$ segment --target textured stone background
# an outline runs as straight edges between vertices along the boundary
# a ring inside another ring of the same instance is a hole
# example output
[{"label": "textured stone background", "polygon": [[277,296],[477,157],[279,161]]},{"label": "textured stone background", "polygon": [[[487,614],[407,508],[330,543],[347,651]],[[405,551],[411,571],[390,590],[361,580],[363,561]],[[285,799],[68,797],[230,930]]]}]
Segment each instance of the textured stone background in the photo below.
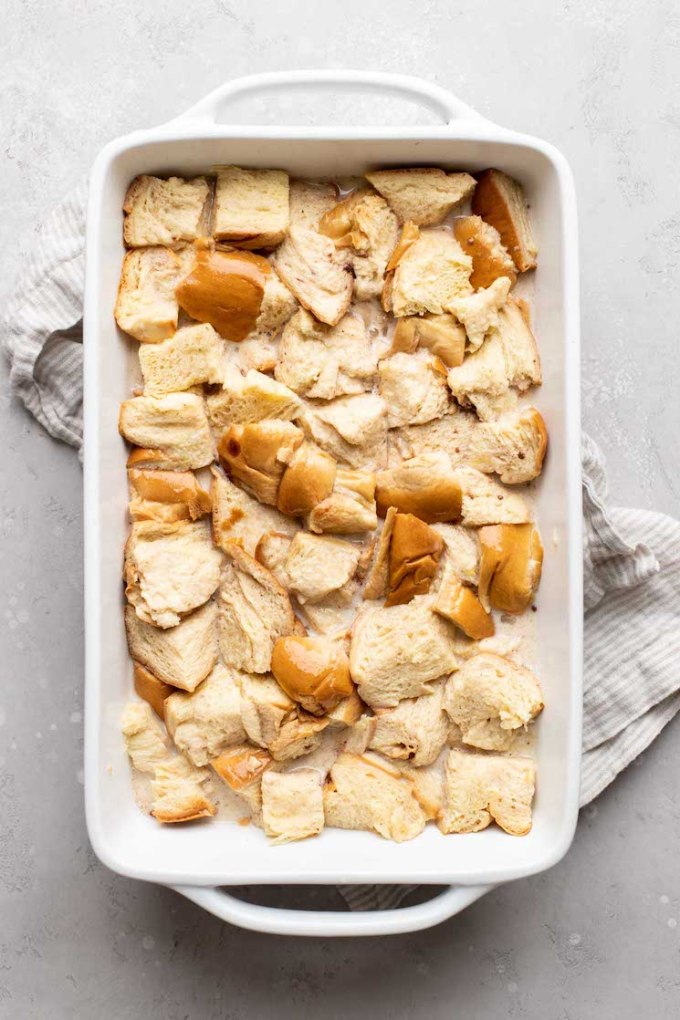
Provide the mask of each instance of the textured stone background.
[{"label": "textured stone background", "polygon": [[[676,1017],[680,1011],[678,845],[678,722],[583,816],[572,852],[553,872],[497,890],[455,919],[427,933],[381,940],[296,941],[246,933],[223,925],[171,892],[118,878],[97,863],[87,843],[82,806],[82,667],[81,473],[73,452],[53,443],[8,395],[5,376],[0,381],[0,430],[5,448],[0,483],[0,651],[0,1016],[13,1018],[261,1018],[311,1015],[337,1019],[366,1011],[377,1017],[517,1017],[562,1019]],[[205,0],[135,3],[130,0],[4,0],[0,55],[0,125],[3,159],[0,296],[7,295],[21,254],[33,244],[35,223],[85,171],[100,146],[116,135],[170,118],[228,77],[260,70],[320,66],[377,68],[430,76],[498,122],[545,137],[564,150],[576,173],[581,218],[585,424],[607,452],[615,501],[678,513],[680,481],[677,334],[680,221],[677,167],[680,163],[680,12],[674,0],[526,0],[522,2],[440,0],[324,3]],[[265,109],[270,120],[322,120],[329,109],[334,120],[415,119],[414,110],[324,101]]]}]

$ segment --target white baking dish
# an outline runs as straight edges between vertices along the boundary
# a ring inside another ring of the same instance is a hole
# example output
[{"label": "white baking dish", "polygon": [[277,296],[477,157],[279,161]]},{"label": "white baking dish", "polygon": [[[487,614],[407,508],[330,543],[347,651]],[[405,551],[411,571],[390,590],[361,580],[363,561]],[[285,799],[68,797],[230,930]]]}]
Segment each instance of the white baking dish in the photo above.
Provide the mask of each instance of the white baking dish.
[{"label": "white baking dish", "polygon": [[[582,623],[578,293],[576,208],[571,173],[562,155],[544,142],[494,126],[442,89],[417,79],[377,73],[333,72],[271,73],[228,83],[172,123],[117,140],[101,151],[92,171],[88,216],[85,315],[86,726],[85,777],[88,832],[96,853],[107,866],[124,875],[174,886],[217,915],[248,928],[299,934],[368,934],[413,930],[437,923],[476,899],[490,885],[543,871],[561,858],[570,845],[577,817],[581,714]],[[432,165],[473,171],[494,165],[521,179],[527,191],[540,248],[540,264],[535,283],[535,320],[545,378],[537,400],[550,431],[550,454],[537,490],[537,513],[547,552],[539,601],[537,670],[543,684],[547,708],[537,727],[538,784],[532,833],[515,839],[492,827],[479,834],[444,836],[432,825],[413,841],[398,845],[366,833],[327,829],[316,839],[272,848],[257,828],[215,823],[163,828],[135,806],[119,725],[122,707],[133,691],[122,617],[121,561],[126,529],[125,445],[117,433],[118,407],[138,377],[135,346],[117,333],[112,314],[122,259],[121,205],[127,184],[139,172],[192,175],[224,163],[284,168],[296,176],[358,175],[373,166]],[[445,125],[423,128],[238,128],[217,122],[224,103],[235,96],[278,87],[310,88],[320,84],[393,94],[422,103],[445,120]],[[370,914],[333,914],[276,910],[245,903],[214,887],[250,883],[368,883],[444,883],[455,887],[422,906]]]}]

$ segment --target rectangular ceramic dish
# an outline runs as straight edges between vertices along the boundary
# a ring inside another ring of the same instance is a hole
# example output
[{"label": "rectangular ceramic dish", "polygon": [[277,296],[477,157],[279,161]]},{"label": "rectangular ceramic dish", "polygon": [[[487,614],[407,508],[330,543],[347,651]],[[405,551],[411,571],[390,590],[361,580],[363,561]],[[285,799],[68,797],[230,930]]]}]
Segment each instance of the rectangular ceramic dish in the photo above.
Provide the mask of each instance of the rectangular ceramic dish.
[{"label": "rectangular ceramic dish", "polygon": [[[225,919],[260,930],[305,934],[355,934],[413,930],[441,921],[479,896],[490,885],[543,871],[559,860],[570,846],[577,816],[581,727],[582,618],[578,288],[576,207],[571,174],[562,155],[546,143],[492,125],[444,90],[420,80],[378,73],[334,72],[271,73],[227,83],[174,122],[113,141],[100,153],[92,171],[88,214],[85,319],[86,744],[85,777],[88,831],[96,854],[110,869],[128,876],[173,886]],[[365,832],[327,829],[316,839],[272,847],[257,828],[224,824],[161,826],[136,807],[120,727],[121,710],[132,693],[132,674],[123,627],[121,564],[127,525],[126,447],[117,430],[118,409],[137,377],[135,346],[116,331],[113,314],[123,252],[121,208],[127,184],[139,173],[195,175],[223,163],[286,169],[292,176],[334,176],[362,174],[369,168],[416,165],[476,171],[493,165],[520,179],[526,190],[540,250],[533,315],[545,374],[539,402],[550,433],[550,452],[537,489],[537,514],[546,552],[537,617],[538,674],[544,687],[546,709],[537,728],[538,783],[532,832],[516,839],[493,827],[476,834],[444,836],[432,825],[410,843],[392,843]],[[223,106],[233,97],[275,88],[330,86],[397,95],[423,104],[443,118],[445,125],[422,128],[236,127],[219,122]],[[276,910],[245,903],[214,887],[249,883],[372,883],[443,883],[457,887],[419,907],[368,914],[324,914]]]}]

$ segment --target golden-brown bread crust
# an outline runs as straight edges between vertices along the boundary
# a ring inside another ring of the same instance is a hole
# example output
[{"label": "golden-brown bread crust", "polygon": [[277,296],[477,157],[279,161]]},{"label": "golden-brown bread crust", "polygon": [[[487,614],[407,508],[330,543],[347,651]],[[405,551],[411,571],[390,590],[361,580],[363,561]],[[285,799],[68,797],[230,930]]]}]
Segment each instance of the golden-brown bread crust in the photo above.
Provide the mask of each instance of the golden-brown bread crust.
[{"label": "golden-brown bread crust", "polygon": [[276,507],[281,478],[294,451],[301,445],[304,437],[302,431],[288,421],[276,420],[265,420],[260,422],[232,426],[224,432],[218,444],[218,455],[220,462],[230,476],[241,483],[262,502]]},{"label": "golden-brown bread crust", "polygon": [[465,352],[466,334],[464,327],[451,315],[445,313],[440,315],[429,313],[423,316],[407,316],[398,320],[394,331],[390,355],[398,352],[413,353],[418,347],[427,349],[449,369],[462,364]]},{"label": "golden-brown bread crust", "polygon": [[273,759],[267,750],[248,744],[239,744],[228,748],[217,757],[210,761],[210,765],[220,778],[233,790],[237,792],[257,781],[272,763]]},{"label": "golden-brown bread crust", "polygon": [[376,477],[376,503],[379,516],[384,516],[391,505],[402,513],[412,514],[429,523],[460,520],[462,501],[461,489],[452,472],[448,458],[445,454],[426,454],[405,461],[396,467],[378,473]]},{"label": "golden-brown bread crust", "polygon": [[176,692],[176,688],[161,680],[145,667],[138,663],[134,663],[134,688],[139,697],[148,702],[161,720],[165,718],[165,699]]},{"label": "golden-brown bread crust", "polygon": [[336,706],[342,699],[351,696],[354,690],[350,675],[347,657],[339,644],[323,637],[304,637],[291,635],[277,639],[272,655],[272,673],[285,693],[313,715],[322,715]]},{"label": "golden-brown bread crust", "polygon": [[318,227],[319,232],[334,240],[337,248],[357,247],[355,240],[352,235],[354,224],[352,213],[355,208],[363,199],[367,195],[375,193],[369,187],[361,187],[351,193],[331,209],[324,213],[319,222]]},{"label": "golden-brown bread crust", "polygon": [[316,506],[330,495],[333,489],[337,468],[335,460],[312,443],[304,442],[295,451],[281,479],[278,494],[277,506],[280,511],[291,516],[306,516]]},{"label": "golden-brown bread crust", "polygon": [[494,227],[498,232],[503,244],[512,258],[517,269],[522,272],[536,267],[537,250],[529,223],[523,190],[517,182],[501,171],[494,169],[488,169],[478,176],[476,188],[472,200],[472,211]]},{"label": "golden-brown bread crust", "polygon": [[390,546],[389,569],[389,593],[384,605],[389,606],[403,604],[410,601],[414,596],[427,593],[437,570],[438,564],[445,547],[444,541],[439,534],[417,517],[411,514],[397,513],[394,519]]},{"label": "golden-brown bread crust", "polygon": [[261,309],[267,278],[271,271],[270,263],[262,256],[242,251],[223,251],[210,244],[197,245],[195,262],[192,271],[177,285],[176,294],[179,305],[195,320],[212,325],[225,339],[239,342],[244,339],[254,328]]},{"label": "golden-brown bread crust", "polygon": [[487,288],[497,279],[502,276],[509,277],[512,286],[516,281],[516,272],[512,258],[502,244],[500,235],[494,226],[486,222],[479,216],[457,217],[453,225],[454,234],[464,251],[472,257],[473,267],[470,282],[476,290]]},{"label": "golden-brown bread crust", "polygon": [[133,468],[127,471],[131,495],[129,509],[132,520],[154,520],[165,522],[180,520],[195,520],[210,512],[212,505],[210,494],[200,487],[194,474],[190,472],[177,472],[157,470],[145,470]]},{"label": "golden-brown bread crust", "polygon": [[389,574],[391,541],[394,522],[397,515],[397,509],[391,506],[387,510],[375,553],[366,581],[363,594],[364,600],[374,600],[386,596],[389,590]]},{"label": "golden-brown bread crust", "polygon": [[465,586],[455,575],[450,574],[442,583],[433,606],[435,612],[456,624],[468,637],[474,640],[480,640],[494,635],[495,629],[493,619],[484,607],[471,587]]},{"label": "golden-brown bread crust", "polygon": [[511,525],[505,524],[482,527],[478,532],[481,550],[479,584],[479,597],[485,608],[493,607],[503,612],[518,614],[522,612],[530,605],[540,583],[543,555],[543,548],[538,530],[532,523]]}]

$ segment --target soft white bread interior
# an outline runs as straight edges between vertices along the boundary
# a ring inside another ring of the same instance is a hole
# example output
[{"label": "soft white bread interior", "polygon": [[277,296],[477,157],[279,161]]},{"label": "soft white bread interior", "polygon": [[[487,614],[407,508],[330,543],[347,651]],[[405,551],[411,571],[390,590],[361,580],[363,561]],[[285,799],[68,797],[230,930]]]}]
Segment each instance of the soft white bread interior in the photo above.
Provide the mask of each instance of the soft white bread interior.
[{"label": "soft white bread interior", "polygon": [[149,467],[161,469],[182,471],[201,468],[211,463],[214,456],[214,446],[202,396],[188,393],[171,393],[163,397],[138,396],[125,401],[121,405],[119,417],[119,431],[127,441],[141,448],[132,452],[128,461],[128,467]]},{"label": "soft white bread interior", "polygon": [[352,396],[340,397],[323,404],[308,405],[299,420],[299,424],[310,438],[331,455],[341,464],[370,471],[385,467],[387,458],[388,420],[386,402],[382,397],[372,393],[362,393]]},{"label": "soft white bread interior", "polygon": [[537,678],[530,670],[498,655],[485,652],[473,656],[463,663],[460,670],[449,679],[444,696],[444,709],[459,728],[463,743],[485,750],[506,751],[510,749],[516,732],[526,727],[543,709],[542,693]]},{"label": "soft white bread interior", "polygon": [[397,353],[381,361],[378,367],[380,395],[387,405],[389,428],[421,424],[444,415],[448,412],[450,404],[449,394],[446,383],[447,376],[446,369],[441,360],[423,351],[412,354]]},{"label": "soft white bread interior", "polygon": [[309,514],[306,522],[309,530],[315,533],[348,534],[355,534],[374,530],[377,526],[377,517],[375,496],[376,488],[376,475],[366,471],[338,468],[335,478],[334,486],[330,496],[320,502]]},{"label": "soft white bread interior", "polygon": [[479,424],[475,414],[460,408],[451,401],[447,414],[420,425],[410,425],[391,430],[389,436],[388,467],[398,466],[402,461],[428,454],[442,452],[447,456],[452,466],[466,463],[472,436]]},{"label": "soft white bread interior", "polygon": [[316,535],[300,529],[294,536],[286,556],[284,568],[290,589],[301,603],[317,602],[344,585],[355,575],[358,567],[361,549],[357,543],[330,536]]},{"label": "soft white bread interior", "polygon": [[542,571],[543,549],[539,533],[535,525],[526,523],[517,525],[507,524],[480,528],[479,535],[481,554],[479,576],[479,598],[488,610],[492,607],[502,612],[516,614],[521,613],[529,607],[539,586]]},{"label": "soft white bread interior", "polygon": [[333,183],[321,180],[295,179],[290,181],[290,190],[289,201],[291,226],[301,226],[311,229],[318,230],[321,218],[334,207],[337,201],[337,189]]},{"label": "soft white bread interior", "polygon": [[265,673],[270,670],[272,651],[277,638],[296,632],[296,621],[288,595],[275,576],[235,543],[229,550],[230,558],[224,566],[218,597],[219,617],[219,646],[224,663],[237,669],[253,673]]},{"label": "soft white bread interior", "polygon": [[211,511],[211,495],[200,487],[195,475],[191,472],[145,470],[132,468],[128,472],[128,480],[130,493],[129,514],[133,521],[149,520],[164,523],[170,523],[181,520],[196,520]]},{"label": "soft white bread interior", "polygon": [[366,189],[361,189],[351,194],[323,216],[319,226],[320,232],[332,238],[339,249],[347,248],[352,250],[352,266],[355,277],[354,294],[361,301],[380,296],[383,288],[384,276],[389,259],[398,241],[399,233],[397,218],[385,200],[379,195]]},{"label": "soft white bread interior", "polygon": [[497,229],[489,223],[484,222],[480,216],[473,215],[465,217],[457,217],[454,221],[454,234],[463,249],[472,258],[473,269],[470,281],[474,289],[487,288],[496,280],[502,277],[508,278],[512,287],[516,281],[516,273],[513,260],[502,243]]},{"label": "soft white bread interior", "polygon": [[457,521],[461,516],[461,488],[447,457],[443,452],[425,453],[376,474],[376,501],[379,512],[383,517],[389,507],[393,506],[401,512],[413,514],[429,523],[440,521]]},{"label": "soft white bread interior", "polygon": [[146,344],[140,347],[139,356],[144,383],[145,396],[160,397],[206,383],[222,383],[224,371],[225,343],[213,327],[207,323],[180,328],[172,337],[156,344]]},{"label": "soft white bread interior", "polygon": [[184,753],[197,766],[205,766],[213,758],[232,745],[245,742],[246,736],[241,717],[239,687],[233,674],[219,663],[194,693],[173,693],[165,702],[165,720],[168,731],[178,749]]},{"label": "soft white bread interior", "polygon": [[530,521],[532,517],[532,511],[524,497],[510,490],[494,479],[471,467],[459,466],[454,469],[454,474],[462,494],[462,524],[467,527],[479,527],[491,524],[521,524]]},{"label": "soft white bread interior", "polygon": [[376,371],[377,353],[367,336],[365,324],[359,315],[348,314],[332,327],[319,323],[306,310],[299,310],[287,324],[282,333],[275,372],[276,379],[299,394],[311,399],[329,400],[342,394],[360,393],[370,386]]},{"label": "soft white bread interior", "polygon": [[537,247],[532,231],[528,215],[526,199],[522,187],[515,179],[496,169],[490,169],[479,175],[472,202],[472,211],[486,222],[496,228],[503,244],[512,258],[517,269],[521,272],[534,268],[537,263]]},{"label": "soft white bread interior", "polygon": [[536,408],[528,407],[513,411],[497,420],[481,423],[473,432],[469,447],[469,464],[486,473],[496,473],[504,484],[519,484],[534,480],[541,472],[548,442],[547,430],[542,416]]},{"label": "soft white bread interior", "polygon": [[443,709],[443,682],[432,688],[432,693],[413,699],[403,699],[394,709],[377,709],[375,730],[368,747],[392,759],[408,760],[415,766],[426,766],[435,761],[446,743],[449,729],[448,719]]},{"label": "soft white bread interior", "polygon": [[401,222],[411,221],[421,226],[439,224],[458,205],[470,197],[475,188],[475,179],[467,173],[447,173],[437,167],[376,171],[366,174],[366,178],[387,201]]},{"label": "soft white bread interior", "polygon": [[184,616],[205,603],[219,585],[222,554],[212,543],[209,525],[203,522],[180,521],[170,524],[144,521],[133,523],[125,549],[125,593],[140,619],[163,629],[175,627]]},{"label": "soft white bread interior", "polygon": [[440,314],[449,312],[457,299],[471,295],[472,289],[469,280],[472,269],[472,260],[463,250],[451,233],[440,230],[424,231],[416,241],[408,247],[396,266],[389,293],[390,307],[396,317],[428,313]]},{"label": "soft white bread interior", "polygon": [[212,669],[218,657],[217,620],[217,607],[212,600],[185,618],[174,628],[162,630],[139,619],[132,605],[125,608],[125,621],[129,651],[132,659],[147,667],[157,677],[164,682],[182,690],[193,691]]},{"label": "soft white bread interior", "polygon": [[448,752],[444,776],[443,805],[437,820],[440,829],[445,833],[481,831],[494,821],[506,832],[513,835],[525,835],[531,830],[531,807],[534,794],[536,769],[534,761],[527,757],[509,757],[491,754],[484,755],[453,749]]},{"label": "soft white bread interior", "polygon": [[496,280],[486,288],[478,290],[470,295],[457,298],[452,302],[450,309],[465,328],[467,339],[467,345],[470,350],[475,350],[479,348],[490,331],[498,327],[500,310],[506,303],[510,289],[510,282],[508,278],[503,276]]},{"label": "soft white bread interior", "polygon": [[270,372],[274,369],[278,355],[278,347],[277,338],[282,328],[298,308],[298,303],[292,294],[275,272],[270,272],[267,277],[259,314],[253,329],[239,345],[236,352],[239,365],[246,369],[255,369],[262,372]]},{"label": "soft white bread interior", "polygon": [[335,326],[346,313],[352,298],[353,280],[347,257],[340,258],[332,241],[315,230],[302,226],[293,226],[276,252],[272,260],[277,273],[302,306],[322,322]]},{"label": "soft white bread interior", "polygon": [[215,238],[228,241],[241,248],[272,248],[284,239],[289,223],[289,178],[285,171],[277,170],[245,169],[234,166],[220,168],[217,174],[213,214],[212,232]]},{"label": "soft white bread interior", "polygon": [[175,292],[181,262],[170,249],[156,246],[128,251],[124,258],[114,314],[119,327],[139,341],[156,343],[173,335],[177,326],[179,310]]},{"label": "soft white bread interior", "polygon": [[366,578],[363,594],[364,600],[374,600],[385,597],[389,591],[390,569],[390,552],[393,528],[397,512],[395,507],[391,506],[387,509],[378,540],[375,546],[375,553]]},{"label": "soft white bread interior", "polygon": [[455,630],[449,623],[433,613],[431,598],[420,595],[407,604],[388,607],[370,607],[359,617],[353,628],[350,653],[350,671],[361,698],[371,707],[394,707],[401,699],[417,697],[430,692],[432,681],[452,672],[458,665],[455,653]]},{"label": "soft white bread interior", "polygon": [[333,764],[323,790],[323,806],[327,826],[373,831],[385,838],[401,842],[415,837],[425,828],[426,816],[413,794],[413,786],[384,760],[374,756],[342,753]]},{"label": "soft white bread interior", "polygon": [[317,770],[300,768],[290,772],[265,772],[262,778],[262,812],[265,832],[275,845],[302,839],[318,834],[324,826],[324,811],[321,778]]},{"label": "soft white bread interior", "polygon": [[436,524],[432,527],[441,537],[445,543],[444,565],[450,567],[457,577],[468,584],[476,586],[479,580],[480,546],[477,532],[461,525],[441,524]]},{"label": "soft white bread interior", "polygon": [[129,187],[124,200],[124,241],[128,247],[140,247],[160,245],[172,246],[182,242],[193,241],[203,232],[206,210],[210,196],[210,187],[206,177],[198,177],[190,180],[174,177],[166,179],[145,175],[141,175],[134,179]]},{"label": "soft white bread interior", "polygon": [[249,740],[261,747],[268,749],[278,737],[285,719],[295,710],[295,703],[285,693],[271,675],[262,675],[242,674],[240,678],[241,710],[243,724]]},{"label": "soft white bread interior", "polygon": [[291,536],[297,531],[299,526],[297,521],[273,508],[262,504],[255,498],[235,484],[216,467],[211,468],[212,479],[211,488],[213,542],[223,550],[230,549],[228,543],[235,542],[241,545],[246,552],[253,556],[262,537],[271,531]]},{"label": "soft white bread interior", "polygon": [[142,702],[129,702],[124,708],[121,724],[126,750],[133,767],[139,771],[153,775],[157,765],[166,760],[170,754],[167,740],[165,734],[149,704]]},{"label": "soft white bread interior", "polygon": [[262,372],[250,370],[243,376],[235,367],[228,367],[221,380],[222,387],[218,392],[208,395],[206,402],[208,417],[214,429],[223,429],[233,424],[242,424],[269,419],[289,420],[298,416],[303,405],[298,397],[291,389]]},{"label": "soft white bread interior", "polygon": [[178,755],[159,764],[155,771],[151,786],[153,798],[152,813],[157,820],[164,823],[175,823],[196,820],[201,818],[214,816],[217,812],[216,806],[208,799],[202,787],[209,777],[209,771],[195,768],[185,757]]}]

